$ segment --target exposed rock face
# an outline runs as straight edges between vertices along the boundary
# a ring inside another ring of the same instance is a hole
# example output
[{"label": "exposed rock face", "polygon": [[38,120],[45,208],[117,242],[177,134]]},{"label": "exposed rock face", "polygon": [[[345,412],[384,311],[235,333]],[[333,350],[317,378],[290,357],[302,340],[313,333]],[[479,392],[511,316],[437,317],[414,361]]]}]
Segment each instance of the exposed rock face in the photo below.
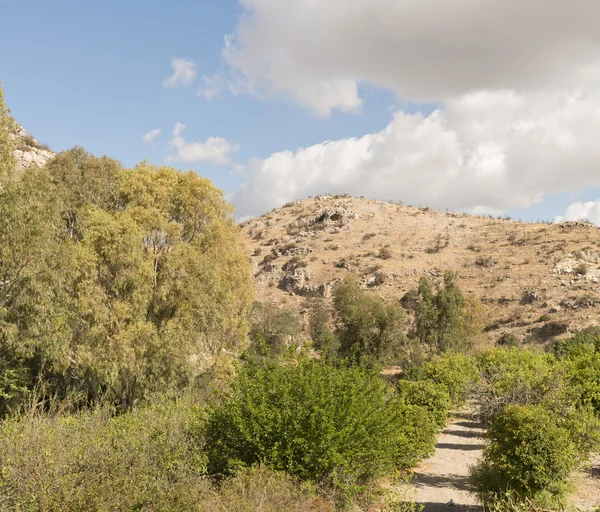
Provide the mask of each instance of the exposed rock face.
[{"label": "exposed rock face", "polygon": [[[600,228],[586,222],[566,222],[558,224],[525,223],[503,218],[495,218],[440,211],[389,202],[337,195],[324,195],[290,203],[259,218],[246,221],[241,228],[248,245],[249,256],[255,266],[257,299],[289,308],[306,317],[311,296],[330,298],[334,285],[352,273],[358,279],[363,288],[389,302],[397,301],[417,286],[422,275],[439,284],[446,270],[453,270],[464,293],[477,297],[484,306],[485,333],[493,343],[504,331],[513,334],[526,343],[535,342],[534,331],[548,325],[568,323],[570,332],[598,323],[600,308]],[[444,240],[432,251],[432,241]]]},{"label": "exposed rock face", "polygon": [[17,148],[13,152],[16,162],[16,167],[18,171],[24,170],[33,166],[40,167],[44,166],[47,162],[55,156],[55,153],[51,151],[36,140],[26,132],[22,126],[17,125],[16,133],[11,137],[15,142]]}]

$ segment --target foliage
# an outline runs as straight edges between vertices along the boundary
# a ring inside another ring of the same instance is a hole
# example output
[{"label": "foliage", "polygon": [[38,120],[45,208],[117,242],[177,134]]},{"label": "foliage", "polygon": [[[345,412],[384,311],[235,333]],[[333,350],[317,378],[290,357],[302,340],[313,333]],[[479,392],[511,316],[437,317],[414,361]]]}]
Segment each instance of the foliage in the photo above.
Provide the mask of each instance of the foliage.
[{"label": "foliage", "polygon": [[253,468],[242,470],[234,477],[226,480],[217,488],[211,489],[202,496],[202,501],[196,505],[196,510],[203,512],[246,512],[250,511],[273,512],[334,512],[334,506],[332,502],[319,497],[310,486],[299,484],[285,473],[273,471],[263,466],[258,466]]},{"label": "foliage", "polygon": [[449,350],[460,351],[466,351],[471,347],[473,338],[481,332],[483,325],[481,304],[472,297],[465,297],[456,282],[453,272],[447,271],[444,276],[443,286],[436,292],[427,278],[423,277],[419,282],[416,297],[411,296],[414,302],[416,322],[416,334],[420,341],[436,352],[444,352]]},{"label": "foliage", "polygon": [[478,491],[484,495],[488,493],[501,493],[511,490],[522,498],[535,497],[544,491],[559,497],[564,491],[566,481],[578,460],[576,448],[572,442],[568,431],[557,424],[552,415],[545,407],[533,405],[525,406],[509,405],[495,416],[488,429],[489,445],[485,448],[482,460],[473,473],[473,479]]},{"label": "foliage", "polygon": [[299,320],[293,312],[285,309],[280,309],[272,305],[255,302],[252,309],[250,317],[251,328],[250,332],[251,344],[249,351],[252,355],[260,357],[275,357],[282,354],[288,346],[290,341],[297,336],[300,330]]},{"label": "foliage", "polygon": [[451,401],[453,405],[460,405],[464,404],[474,389],[480,378],[473,358],[457,353],[448,352],[444,354],[435,356],[429,361],[420,367],[412,368],[407,375],[413,380],[429,380],[445,389],[448,393]]},{"label": "foliage", "polygon": [[4,98],[4,91],[0,82],[0,188],[5,180],[12,175],[15,164],[13,154],[14,144],[10,137],[15,132],[15,122],[11,115],[10,110],[6,104]]},{"label": "foliage", "polygon": [[57,156],[42,170],[31,170],[18,180],[9,181],[0,193],[0,352],[20,364],[15,373],[30,376],[29,389],[40,379],[52,385],[54,391],[65,393],[71,388],[84,390],[91,400],[104,395],[128,408],[153,391],[189,386],[208,368],[221,349],[237,349],[244,344],[247,330],[246,315],[252,296],[251,274],[231,209],[218,189],[196,174],[142,163],[134,169],[124,169],[116,162],[105,157],[98,159],[77,148]]},{"label": "foliage", "polygon": [[406,404],[424,407],[429,413],[440,428],[446,424],[447,416],[451,406],[450,396],[445,386],[429,381],[416,381],[400,380],[398,383],[398,392]]},{"label": "foliage", "polygon": [[340,346],[339,340],[334,335],[331,329],[330,322],[331,313],[324,299],[315,299],[311,305],[309,320],[309,330],[310,336],[315,348],[320,351],[322,355],[331,359],[336,359]]},{"label": "foliage", "polygon": [[85,510],[110,511],[149,510],[195,510],[208,485],[199,477],[204,472],[206,461],[190,435],[189,430],[198,413],[187,402],[156,404],[136,412],[113,417],[111,408],[103,408],[70,416],[56,417],[33,415],[6,421],[0,428],[0,495],[4,498],[3,508],[24,511],[55,510],[76,511]]},{"label": "foliage", "polygon": [[514,335],[510,333],[503,333],[496,341],[496,346],[501,347],[519,347],[519,342],[518,338]]},{"label": "foliage", "polygon": [[325,362],[301,358],[294,367],[269,363],[262,365],[249,365],[241,371],[231,390],[209,413],[205,427],[210,474],[232,474],[240,468],[263,463],[275,470],[282,470],[300,478],[317,482],[328,481],[334,486],[350,489],[377,476],[389,473],[395,467],[409,465],[414,462],[415,450],[422,452],[422,445],[415,448],[409,444],[421,435],[424,421],[433,422],[425,410],[412,406],[408,408],[377,374],[359,366],[337,367]]},{"label": "foliage", "polygon": [[360,288],[358,281],[352,277],[348,277],[334,289],[334,303],[336,322],[335,334],[340,343],[340,352],[342,356],[358,360],[366,364],[384,364],[396,361],[402,358],[406,342],[405,330],[406,314],[399,304],[387,304],[380,299],[372,296]]},{"label": "foliage", "polygon": [[488,422],[505,406],[509,404],[527,405],[554,402],[562,400],[562,395],[566,392],[564,379],[556,364],[554,358],[544,353],[514,348],[500,348],[486,351],[477,357],[477,364],[482,380],[480,388],[480,417],[484,422]]},{"label": "foliage", "polygon": [[395,452],[396,463],[397,467],[404,469],[416,466],[418,462],[430,456],[434,453],[438,429],[435,419],[425,406],[413,405],[400,406],[400,413],[398,443]]}]

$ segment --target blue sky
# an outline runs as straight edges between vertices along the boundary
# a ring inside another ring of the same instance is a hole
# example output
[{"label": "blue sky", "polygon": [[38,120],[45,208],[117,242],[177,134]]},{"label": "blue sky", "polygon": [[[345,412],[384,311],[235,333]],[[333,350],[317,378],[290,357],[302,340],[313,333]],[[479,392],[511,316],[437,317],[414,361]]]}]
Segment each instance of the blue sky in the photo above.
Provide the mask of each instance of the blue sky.
[{"label": "blue sky", "polygon": [[[159,163],[194,169],[213,180],[247,214],[259,214],[283,201],[322,191],[361,193],[358,171],[371,178],[380,172],[375,162],[382,161],[378,184],[366,186],[364,195],[463,210],[500,212],[530,220],[555,217],[576,201],[596,201],[600,196],[600,184],[587,176],[572,186],[563,186],[564,176],[548,189],[528,189],[517,202],[495,196],[474,178],[471,192],[459,201],[450,182],[446,197],[443,191],[425,193],[419,180],[435,163],[403,173],[403,165],[410,165],[422,152],[439,153],[438,131],[416,149],[410,145],[413,156],[407,161],[402,154],[388,154],[422,128],[435,108],[450,112],[439,126],[458,125],[452,128],[460,137],[467,122],[450,117],[452,112],[461,112],[464,95],[474,89],[468,83],[455,86],[463,89],[414,93],[419,84],[404,83],[406,75],[417,76],[420,69],[407,67],[406,74],[385,76],[391,65],[385,61],[385,51],[374,47],[364,63],[354,54],[340,54],[331,40],[318,41],[323,47],[312,49],[322,24],[327,30],[327,13],[317,20],[304,0],[282,0],[298,16],[272,21],[269,17],[288,16],[280,3],[267,12],[258,0],[114,1],[93,2],[32,0],[2,0],[3,19],[8,20],[0,32],[0,78],[15,119],[56,152],[79,144],[96,155],[108,154],[130,167],[144,158]],[[226,165],[200,160],[186,162],[176,158],[176,150],[169,145],[176,122],[185,124],[184,141],[202,143],[212,137],[224,139],[239,150],[230,153]],[[197,67],[193,80],[165,88],[165,81],[173,74],[172,59],[185,58]],[[402,121],[404,132],[395,133],[393,143],[366,141],[365,136],[395,131],[399,112],[411,117],[414,128]],[[219,77],[224,89],[210,102],[198,94],[204,76]],[[401,18],[402,12],[386,0],[375,0],[384,16]],[[272,155],[284,151],[292,152],[279,170]],[[235,49],[224,55],[225,37],[231,35],[235,38]],[[143,135],[158,128],[162,132],[150,142],[144,141]],[[489,139],[468,154],[483,154],[490,145]],[[368,59],[381,60],[381,71],[371,69]],[[343,165],[349,169],[334,179],[330,174]],[[311,159],[297,149],[314,146]],[[369,34],[355,33],[347,47],[351,48],[354,39],[367,38]],[[289,23],[290,38],[277,30]],[[333,14],[332,23],[345,20],[345,14]],[[362,141],[369,147],[360,153],[356,146]],[[494,91],[501,89],[494,84],[480,89]],[[327,141],[336,141],[340,147],[322,144]],[[514,157],[508,153],[501,158],[508,162]],[[278,58],[285,49],[285,65]],[[521,78],[515,75],[516,92]],[[319,86],[315,96],[312,81]],[[246,181],[245,193],[238,189]],[[327,62],[328,51],[335,60]],[[339,61],[344,69],[334,69]]]}]

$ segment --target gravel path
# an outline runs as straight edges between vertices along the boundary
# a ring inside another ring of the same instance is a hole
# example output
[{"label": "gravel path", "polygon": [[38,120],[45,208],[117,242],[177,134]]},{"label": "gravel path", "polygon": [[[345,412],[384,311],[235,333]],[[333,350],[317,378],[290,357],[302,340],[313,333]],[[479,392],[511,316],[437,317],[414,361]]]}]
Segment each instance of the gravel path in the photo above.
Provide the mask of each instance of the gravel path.
[{"label": "gravel path", "polygon": [[438,439],[434,456],[424,461],[416,468],[414,485],[416,489],[415,501],[424,506],[423,512],[432,512],[445,511],[449,512],[476,511],[481,510],[475,495],[470,493],[468,481],[469,467],[477,462],[485,445],[482,437],[483,431],[480,427],[472,418],[470,413],[457,413]]}]

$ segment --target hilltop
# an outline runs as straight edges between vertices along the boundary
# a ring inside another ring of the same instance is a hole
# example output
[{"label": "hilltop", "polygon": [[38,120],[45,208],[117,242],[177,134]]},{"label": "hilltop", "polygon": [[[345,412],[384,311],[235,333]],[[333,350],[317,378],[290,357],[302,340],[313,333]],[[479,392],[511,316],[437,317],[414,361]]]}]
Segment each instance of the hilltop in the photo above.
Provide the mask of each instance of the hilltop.
[{"label": "hilltop", "polygon": [[15,147],[13,154],[16,164],[16,169],[19,171],[34,166],[41,167],[46,164],[49,160],[55,156],[55,153],[51,151],[49,147],[39,142],[20,125],[15,123],[15,132],[8,136],[15,141]]},{"label": "hilltop", "polygon": [[489,340],[494,341],[504,333],[513,333],[524,343],[540,343],[597,323],[600,303],[600,229],[588,222],[534,223],[440,211],[341,195],[325,195],[293,202],[242,224],[242,231],[251,255],[256,283],[257,300],[293,309],[306,319],[310,297],[330,298],[332,288],[349,273],[358,274],[364,287],[388,300],[399,300],[425,276],[438,281],[446,270],[454,271],[464,292],[474,295],[482,302],[485,312],[485,331]]}]

